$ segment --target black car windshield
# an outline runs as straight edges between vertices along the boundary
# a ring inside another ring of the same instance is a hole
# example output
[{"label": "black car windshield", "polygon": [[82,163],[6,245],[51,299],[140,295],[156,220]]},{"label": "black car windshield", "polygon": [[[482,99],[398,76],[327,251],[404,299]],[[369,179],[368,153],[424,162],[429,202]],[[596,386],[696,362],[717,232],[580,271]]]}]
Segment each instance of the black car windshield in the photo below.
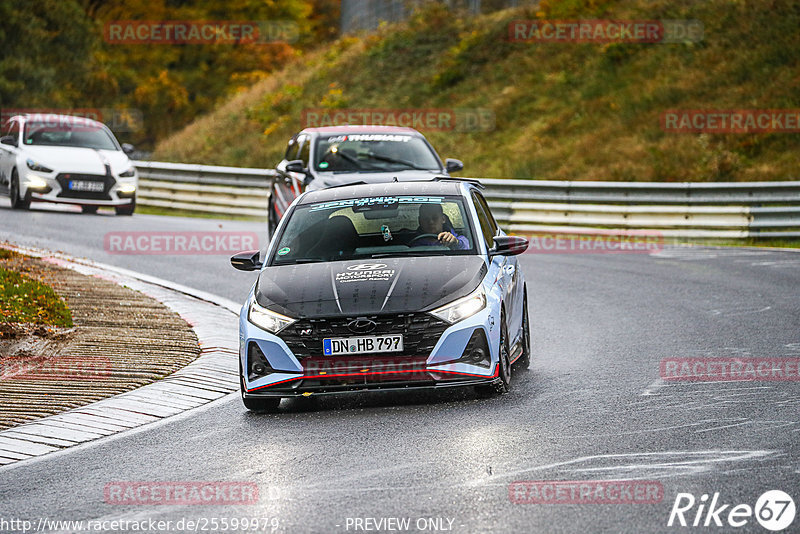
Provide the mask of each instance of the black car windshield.
[{"label": "black car windshield", "polygon": [[118,146],[110,133],[105,129],[83,121],[66,121],[28,122],[25,126],[25,131],[23,142],[26,145],[60,146],[88,148],[103,150],[119,150]]},{"label": "black car windshield", "polygon": [[327,172],[392,172],[406,170],[422,170],[441,171],[439,161],[428,144],[421,138],[413,135],[399,134],[373,133],[375,134],[355,134],[322,136],[317,141],[315,163],[316,170]]},{"label": "black car windshield", "polygon": [[300,205],[292,212],[281,235],[270,265],[280,265],[371,258],[477,254],[474,236],[463,199],[458,196],[388,196],[384,197],[365,197]]}]

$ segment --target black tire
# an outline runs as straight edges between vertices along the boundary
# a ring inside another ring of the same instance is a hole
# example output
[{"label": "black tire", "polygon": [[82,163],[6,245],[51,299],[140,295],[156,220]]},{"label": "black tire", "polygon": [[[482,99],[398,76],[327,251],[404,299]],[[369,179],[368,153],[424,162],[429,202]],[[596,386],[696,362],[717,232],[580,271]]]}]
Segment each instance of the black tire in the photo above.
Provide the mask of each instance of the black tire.
[{"label": "black tire", "polygon": [[281,400],[281,397],[258,398],[257,399],[244,397],[244,391],[245,391],[241,360],[239,362],[240,384],[240,390],[242,397],[242,401],[244,405],[248,410],[261,413],[268,412],[276,412]]},{"label": "black tire", "polygon": [[512,368],[510,361],[510,355],[508,345],[508,340],[507,329],[505,323],[505,317],[501,316],[500,360],[499,365],[499,380],[492,384],[483,386],[477,386],[476,391],[480,396],[485,397],[500,395],[507,393],[510,387]]},{"label": "black tire", "polygon": [[11,178],[10,189],[11,209],[28,210],[30,205],[30,198],[23,199],[20,195],[21,194],[18,175],[16,169],[13,169]]},{"label": "black tire", "polygon": [[135,210],[136,202],[135,196],[129,205],[115,207],[115,211],[116,215],[123,216],[132,216]]},{"label": "black tire", "polygon": [[531,355],[531,341],[528,314],[527,297],[527,293],[526,289],[524,293],[523,314],[522,334],[523,338],[522,342],[523,350],[522,354],[514,364],[521,370],[525,370],[529,367]]},{"label": "black tire", "polygon": [[98,206],[81,206],[82,213],[87,214],[96,214],[98,210]]},{"label": "black tire", "polygon": [[275,211],[274,202],[274,189],[270,196],[268,203],[268,222],[269,238],[271,240],[278,225],[279,219]]}]

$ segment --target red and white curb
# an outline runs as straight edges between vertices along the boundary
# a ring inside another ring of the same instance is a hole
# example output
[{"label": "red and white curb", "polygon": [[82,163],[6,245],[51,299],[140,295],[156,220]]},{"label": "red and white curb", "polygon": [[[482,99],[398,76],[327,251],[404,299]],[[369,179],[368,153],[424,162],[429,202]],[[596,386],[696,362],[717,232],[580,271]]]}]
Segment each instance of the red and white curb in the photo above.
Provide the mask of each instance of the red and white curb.
[{"label": "red and white curb", "polygon": [[141,292],[159,301],[178,314],[192,327],[199,341],[201,352],[198,358],[180,370],[160,380],[137,389],[58,414],[22,424],[0,432],[0,467],[43,455],[159,421],[201,406],[239,390],[238,355],[238,306],[234,302],[164,280],[111,266],[35,249],[12,247],[15,251],[44,259],[86,275],[99,277]]}]

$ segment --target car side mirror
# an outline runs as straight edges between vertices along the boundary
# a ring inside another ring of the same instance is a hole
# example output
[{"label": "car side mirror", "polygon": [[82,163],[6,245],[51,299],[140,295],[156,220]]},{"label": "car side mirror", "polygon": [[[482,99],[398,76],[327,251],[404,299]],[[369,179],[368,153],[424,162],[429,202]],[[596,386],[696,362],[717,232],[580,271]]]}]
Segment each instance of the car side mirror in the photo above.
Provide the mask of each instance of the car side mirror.
[{"label": "car side mirror", "polygon": [[263,264],[260,260],[260,250],[252,250],[238,253],[230,258],[231,265],[238,270],[247,271],[254,271],[262,268]]},{"label": "car side mirror", "polygon": [[17,147],[17,141],[15,136],[2,136],[4,137],[0,137],[0,143],[7,145],[13,146]]},{"label": "car side mirror", "polygon": [[511,256],[523,253],[529,247],[529,241],[525,238],[517,236],[494,236],[494,246],[489,251],[489,256],[496,256],[500,255],[505,256]]},{"label": "car side mirror", "polygon": [[135,148],[134,145],[127,143],[123,143],[121,146],[122,150],[126,155],[130,156],[135,152]]},{"label": "car side mirror", "polygon": [[285,168],[287,172],[292,172],[306,174],[308,173],[308,169],[306,169],[303,160],[292,160],[287,163]]},{"label": "car side mirror", "polygon": [[445,161],[446,172],[450,173],[457,172],[463,170],[464,167],[463,162],[457,159],[447,158]]}]

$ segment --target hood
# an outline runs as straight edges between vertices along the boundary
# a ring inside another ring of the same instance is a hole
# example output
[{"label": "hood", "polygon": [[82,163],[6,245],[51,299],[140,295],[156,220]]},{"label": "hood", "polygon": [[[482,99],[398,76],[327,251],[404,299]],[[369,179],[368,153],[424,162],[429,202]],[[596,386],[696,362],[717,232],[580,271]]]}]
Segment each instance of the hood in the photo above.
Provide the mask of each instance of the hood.
[{"label": "hood", "polygon": [[389,172],[364,172],[342,173],[321,173],[317,171],[318,177],[310,183],[308,190],[314,190],[361,181],[368,183],[375,183],[392,182],[396,177],[399,182],[408,181],[418,181],[431,180],[437,176],[446,176],[446,172],[439,170],[401,170]]},{"label": "hood", "polygon": [[66,172],[105,175],[104,158],[110,165],[114,174],[122,173],[131,166],[130,160],[123,151],[99,150],[87,148],[34,145],[24,145],[25,155],[40,164],[55,170],[57,173]]},{"label": "hood", "polygon": [[260,274],[256,287],[256,301],[262,306],[295,318],[306,318],[340,316],[356,316],[427,311],[467,295],[478,287],[487,272],[487,267],[482,257],[475,255],[387,258],[266,267]]}]

